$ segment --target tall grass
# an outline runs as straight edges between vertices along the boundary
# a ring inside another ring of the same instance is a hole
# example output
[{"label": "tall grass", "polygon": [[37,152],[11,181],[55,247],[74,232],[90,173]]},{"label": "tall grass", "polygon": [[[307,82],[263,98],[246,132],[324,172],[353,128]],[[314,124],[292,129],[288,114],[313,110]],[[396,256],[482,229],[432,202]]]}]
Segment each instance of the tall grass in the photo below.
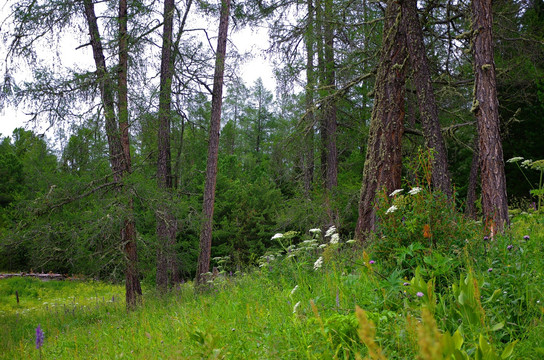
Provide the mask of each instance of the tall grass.
[{"label": "tall grass", "polygon": [[[151,289],[144,290],[144,304],[135,311],[127,313],[123,302],[122,287],[98,282],[41,282],[28,279],[7,279],[0,282],[0,359],[39,359],[40,354],[35,345],[35,329],[39,324],[45,335],[40,357],[47,359],[350,359],[366,357],[396,359],[482,358],[538,359],[544,357],[544,306],[544,216],[524,215],[515,219],[511,231],[490,241],[474,232],[459,252],[426,248],[406,257],[406,248],[393,249],[389,259],[382,259],[370,249],[363,250],[342,238],[338,244],[330,244],[330,237],[301,236],[303,241],[262,260],[262,266],[234,276],[227,275],[229,269],[211,280],[207,287],[196,291],[190,282],[160,297]],[[19,292],[21,303],[16,305],[14,290]],[[315,266],[319,257],[324,261],[321,266]],[[394,260],[404,254],[404,261]]]}]

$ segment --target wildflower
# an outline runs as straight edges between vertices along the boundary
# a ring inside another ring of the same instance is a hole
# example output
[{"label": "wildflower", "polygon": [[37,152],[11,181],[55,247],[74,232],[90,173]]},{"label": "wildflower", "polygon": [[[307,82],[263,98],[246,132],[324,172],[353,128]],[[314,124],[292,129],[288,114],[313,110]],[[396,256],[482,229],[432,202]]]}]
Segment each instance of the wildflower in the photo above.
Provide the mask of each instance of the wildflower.
[{"label": "wildflower", "polygon": [[291,290],[290,295],[293,295],[299,287],[298,284]]},{"label": "wildflower", "polygon": [[375,263],[375,261],[374,260],[370,260],[369,263],[370,265],[371,263],[371,265]]},{"label": "wildflower", "polygon": [[508,245],[507,248],[507,250],[512,250],[513,249],[513,245]]},{"label": "wildflower", "polygon": [[352,244],[356,242],[356,240],[352,239],[348,240],[345,242],[348,244]]},{"label": "wildflower", "polygon": [[393,206],[392,206],[389,208],[388,209],[386,212],[386,214],[392,213],[398,209],[394,204]]},{"label": "wildflower", "polygon": [[330,227],[325,234],[325,238],[326,237],[333,235],[336,231],[336,229],[334,225]]},{"label": "wildflower", "polygon": [[309,232],[313,234],[320,233],[321,233],[321,229],[317,228],[312,228],[314,229],[310,229]]},{"label": "wildflower", "polygon": [[415,187],[411,189],[408,193],[411,195],[415,195],[419,193],[419,192],[423,189],[419,187]]},{"label": "wildflower", "polygon": [[388,196],[392,197],[402,192],[404,190],[402,189],[397,189],[395,190]]},{"label": "wildflower", "polygon": [[486,241],[490,240],[489,239],[489,237],[488,236],[484,236],[483,240]]},{"label": "wildflower", "polygon": [[514,157],[506,161],[509,163],[514,163],[520,161],[524,159],[523,157]]},{"label": "wildflower", "polygon": [[528,160],[523,161],[521,164],[522,167],[527,168],[532,165],[532,160],[526,159]]},{"label": "wildflower", "polygon": [[279,233],[277,233],[270,239],[273,240],[278,239],[283,237],[283,234]]},{"label": "wildflower", "polygon": [[530,236],[528,235],[526,235],[522,238],[527,241],[528,240],[530,239]]},{"label": "wildflower", "polygon": [[321,249],[326,247],[328,245],[326,244],[323,244],[319,245],[319,249],[320,247]]},{"label": "wildflower", "polygon": [[300,305],[301,302],[300,301],[296,303],[293,308],[293,313],[295,314],[297,310]]},{"label": "wildflower", "polygon": [[430,231],[430,226],[429,224],[425,224],[423,230],[423,237],[426,238],[431,238],[432,235]]},{"label": "wildflower", "polygon": [[408,282],[404,282],[403,285],[404,286],[409,286],[412,284]]},{"label": "wildflower", "polygon": [[420,298],[424,296],[424,293],[422,292],[417,292],[417,295],[416,293],[417,297],[421,297]]},{"label": "wildflower", "polygon": [[44,338],[44,334],[39,324],[38,327],[36,329],[36,349],[40,349],[43,344]]},{"label": "wildflower", "polygon": [[317,270],[322,267],[323,263],[323,257],[319,257],[314,264],[314,270]]},{"label": "wildflower", "polygon": [[493,271],[492,267],[491,269],[490,267],[487,271],[490,273]]},{"label": "wildflower", "polygon": [[331,238],[330,243],[333,244],[337,244],[339,241],[339,235],[340,234],[336,233],[331,236]]}]

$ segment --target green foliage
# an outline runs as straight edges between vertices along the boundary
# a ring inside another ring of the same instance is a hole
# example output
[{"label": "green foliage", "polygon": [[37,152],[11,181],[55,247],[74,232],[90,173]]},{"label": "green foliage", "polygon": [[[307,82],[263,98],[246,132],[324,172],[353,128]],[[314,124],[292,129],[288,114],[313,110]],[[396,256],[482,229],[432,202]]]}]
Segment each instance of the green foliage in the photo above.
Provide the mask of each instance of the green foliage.
[{"label": "green foliage", "polygon": [[[515,157],[508,160],[507,159],[507,163],[515,163],[521,172],[531,188],[529,192],[530,194],[538,199],[538,207],[535,207],[535,210],[541,210],[544,203],[544,184],[543,180],[544,168],[544,159],[535,161],[528,159],[525,160],[521,157]],[[530,181],[527,175],[523,169],[532,169],[540,172],[538,183],[536,186]]]},{"label": "green foliage", "polygon": [[[371,253],[357,249],[356,245],[343,239],[332,243],[318,231],[307,233],[290,232],[275,236],[286,249],[275,253],[264,266],[231,276],[228,271],[230,259],[222,257],[214,260],[221,269],[220,274],[211,280],[209,291],[196,293],[190,282],[166,295],[157,297],[154,291],[144,287],[144,305],[128,314],[123,307],[122,287],[96,282],[67,281],[44,283],[28,278],[0,280],[0,343],[5,359],[30,358],[38,355],[34,345],[35,328],[39,323],[45,334],[42,356],[62,359],[130,356],[136,358],[250,358],[295,359],[354,358],[379,353],[382,359],[518,359],[539,358],[542,350],[542,290],[544,225],[542,216],[524,215],[514,219],[512,229],[504,236],[497,236],[484,252],[480,246],[467,246],[465,252],[460,254],[439,250],[441,256],[420,266],[409,280],[402,279],[398,271],[391,271]],[[463,263],[460,274],[439,288],[433,273],[443,258]],[[17,289],[22,302],[17,306],[14,295]],[[365,311],[364,319],[360,311],[354,312],[356,304]],[[488,268],[496,260],[501,260],[489,273]],[[483,241],[478,238],[469,238],[469,243]],[[320,267],[314,266],[318,258],[323,259]],[[506,247],[515,240],[515,250]],[[502,267],[503,260],[512,266]]]},{"label": "green foliage", "polygon": [[387,194],[381,191],[377,201],[378,206],[377,213],[377,236],[373,245],[377,254],[384,259],[388,259],[390,254],[398,253],[397,263],[401,265],[406,263],[412,266],[422,265],[424,261],[430,263],[439,271],[445,271],[449,260],[440,257],[440,255],[431,255],[425,259],[422,255],[431,253],[433,249],[443,249],[460,250],[464,245],[465,240],[472,234],[472,226],[455,208],[445,195],[437,191],[431,191],[425,188],[414,187],[405,194],[402,194],[402,189],[396,193]]}]

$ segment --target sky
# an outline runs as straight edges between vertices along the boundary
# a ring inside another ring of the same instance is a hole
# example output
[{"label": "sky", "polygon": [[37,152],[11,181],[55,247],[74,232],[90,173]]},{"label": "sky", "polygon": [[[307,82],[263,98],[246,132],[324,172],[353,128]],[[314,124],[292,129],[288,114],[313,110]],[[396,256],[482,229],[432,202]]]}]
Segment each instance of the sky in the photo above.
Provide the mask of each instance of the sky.
[{"label": "sky", "polygon": [[[266,88],[274,93],[276,84],[272,68],[269,61],[263,55],[264,51],[268,46],[267,28],[261,27],[254,30],[246,28],[233,32],[229,32],[230,42],[227,46],[227,51],[229,51],[229,46],[235,46],[241,53],[249,51],[255,56],[252,59],[240,65],[241,76],[247,86],[251,86],[260,76]],[[0,137],[10,136],[15,128],[22,127],[39,132],[45,131],[47,125],[28,124],[29,116],[24,113],[22,109],[16,109],[9,106],[0,109]],[[60,55],[68,66],[71,58],[71,62],[80,61],[81,55],[73,50],[83,42],[78,39],[68,37],[62,41],[62,52],[69,55]],[[9,3],[16,0],[8,0],[4,5],[0,5],[0,20],[6,16]],[[6,49],[4,44],[0,44],[0,59],[5,61],[6,57]],[[4,69],[0,64],[0,76],[4,77]],[[91,62],[93,57],[88,57]],[[212,32],[209,36],[215,36]],[[215,47],[216,43],[211,43]]]}]

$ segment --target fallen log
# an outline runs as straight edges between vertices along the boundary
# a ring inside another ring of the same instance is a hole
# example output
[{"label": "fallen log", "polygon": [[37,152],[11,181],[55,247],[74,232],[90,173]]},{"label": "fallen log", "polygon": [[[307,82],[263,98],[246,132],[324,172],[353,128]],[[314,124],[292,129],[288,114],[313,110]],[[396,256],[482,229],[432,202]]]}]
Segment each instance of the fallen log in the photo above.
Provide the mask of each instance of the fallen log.
[{"label": "fallen log", "polygon": [[23,272],[19,273],[14,273],[0,274],[0,279],[4,279],[14,277],[34,277],[39,279],[43,281],[58,280],[62,280],[66,279],[66,275],[62,274],[48,273],[26,273]]}]

